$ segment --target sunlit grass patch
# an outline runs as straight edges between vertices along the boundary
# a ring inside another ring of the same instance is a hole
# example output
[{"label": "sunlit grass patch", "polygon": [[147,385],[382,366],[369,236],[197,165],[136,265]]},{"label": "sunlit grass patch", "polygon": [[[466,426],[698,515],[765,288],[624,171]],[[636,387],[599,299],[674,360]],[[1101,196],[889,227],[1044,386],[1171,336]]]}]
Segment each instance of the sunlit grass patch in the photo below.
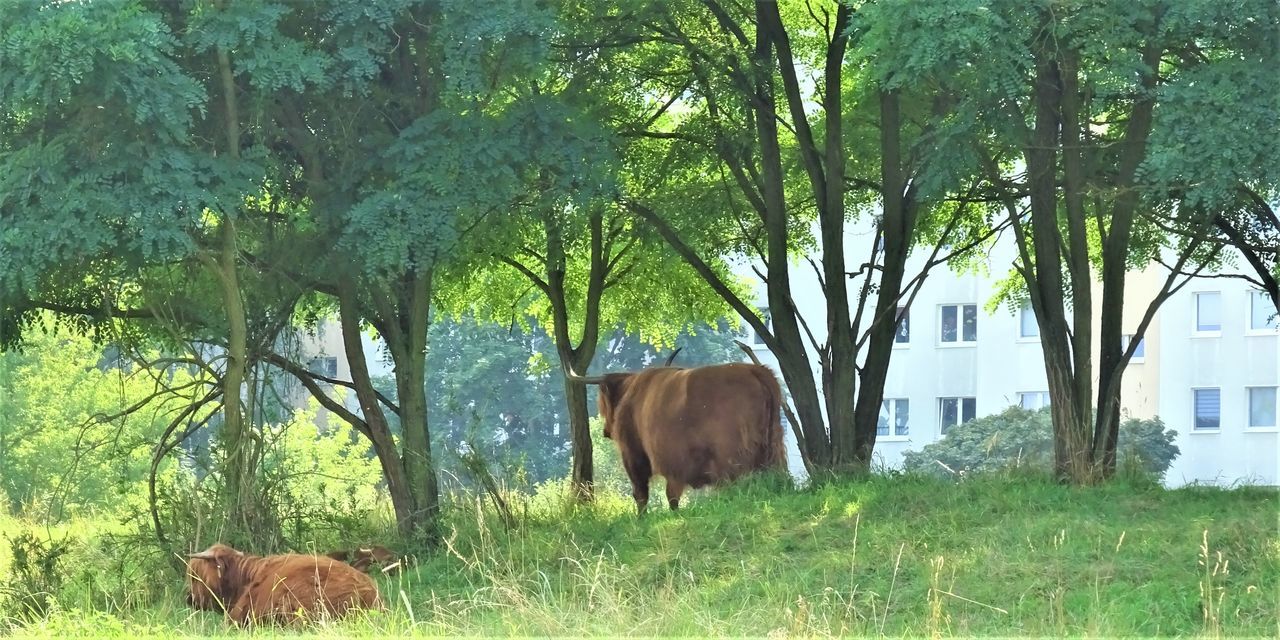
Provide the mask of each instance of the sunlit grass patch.
[{"label": "sunlit grass patch", "polygon": [[[1280,546],[1276,539],[1277,491],[1257,488],[1164,490],[1118,484],[1084,489],[1060,486],[1041,477],[981,476],[958,484],[908,476],[828,482],[798,489],[764,479],[698,493],[677,513],[657,508],[638,518],[629,496],[603,495],[592,505],[570,505],[553,485],[512,501],[519,518],[509,527],[482,500],[460,499],[448,513],[446,542],[438,550],[419,553],[409,571],[379,579],[390,611],[306,627],[307,637],[448,636],[689,636],[992,636],[1096,635],[1275,636],[1280,615]],[[151,601],[111,604],[108,595],[59,603],[61,609],[19,631],[49,637],[91,634],[91,627],[122,637],[242,635],[214,614],[192,612],[183,605],[180,581],[172,575],[168,587]],[[263,629],[253,635],[298,635],[296,630]]]}]

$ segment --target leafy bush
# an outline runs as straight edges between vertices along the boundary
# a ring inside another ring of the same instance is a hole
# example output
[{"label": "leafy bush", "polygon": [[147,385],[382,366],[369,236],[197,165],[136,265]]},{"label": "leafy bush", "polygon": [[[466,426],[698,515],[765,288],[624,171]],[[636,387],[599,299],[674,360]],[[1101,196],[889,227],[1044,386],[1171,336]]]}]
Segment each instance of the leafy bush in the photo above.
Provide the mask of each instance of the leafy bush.
[{"label": "leafy bush", "polygon": [[0,586],[0,610],[18,619],[32,619],[41,617],[49,611],[66,578],[64,558],[71,549],[71,539],[45,540],[28,531],[8,538],[12,563],[8,575]]},{"label": "leafy bush", "polygon": [[[380,464],[370,453],[368,443],[345,422],[330,418],[327,424],[317,425],[317,403],[313,399],[306,408],[295,411],[291,420],[254,431],[262,441],[262,457],[256,466],[251,498],[255,520],[251,539],[230,539],[215,515],[223,512],[219,504],[223,479],[219,466],[209,461],[221,458],[217,442],[213,442],[208,458],[162,470],[157,479],[158,513],[166,536],[180,544],[201,546],[220,541],[264,553],[286,550],[324,550],[382,538],[392,520],[380,485],[383,479]],[[144,540],[150,538],[153,530],[151,513],[145,508],[133,512],[134,531]],[[201,474],[192,466],[208,466]]]},{"label": "leafy bush", "polygon": [[266,428],[263,435],[265,454],[260,467],[256,489],[260,494],[259,503],[274,513],[287,547],[295,549],[325,548],[350,544],[368,536],[386,506],[379,485],[382,481],[381,467],[370,451],[368,444],[349,424],[331,417],[326,425],[317,424],[318,403],[312,398],[305,409],[296,410],[290,422]]},{"label": "leafy bush", "polygon": [[[122,512],[143,498],[152,447],[167,424],[169,414],[186,400],[175,397],[154,400],[147,409],[124,417],[122,410],[153,394],[156,386],[148,375],[130,375],[105,358],[89,338],[55,326],[46,332],[30,332],[23,352],[0,353],[0,431],[0,511],[31,518],[49,518],[53,520],[84,516],[104,510]],[[187,379],[185,371],[174,371],[170,383],[181,386]]]},{"label": "leafy bush", "polygon": [[[1052,422],[1048,407],[1033,412],[1014,405],[1001,413],[983,417],[951,428],[943,439],[904,455],[904,470],[945,475],[997,470],[1019,467],[1048,471],[1052,468],[1053,458]],[[1180,452],[1173,442],[1176,432],[1167,429],[1159,418],[1145,420],[1130,419],[1121,422],[1117,457],[1160,479]]]}]

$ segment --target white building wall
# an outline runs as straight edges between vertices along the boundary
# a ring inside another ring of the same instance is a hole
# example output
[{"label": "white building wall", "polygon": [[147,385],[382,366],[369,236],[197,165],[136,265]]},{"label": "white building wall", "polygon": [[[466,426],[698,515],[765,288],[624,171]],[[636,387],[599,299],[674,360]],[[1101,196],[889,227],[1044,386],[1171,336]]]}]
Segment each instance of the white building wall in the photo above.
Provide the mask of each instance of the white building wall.
[{"label": "white building wall", "polygon": [[[1181,453],[1168,472],[1167,483],[1175,485],[1193,482],[1228,484],[1242,482],[1273,485],[1280,484],[1280,443],[1276,429],[1248,429],[1248,386],[1280,387],[1280,335],[1273,331],[1253,331],[1249,330],[1250,286],[1240,279],[1216,278],[1193,282],[1165,303],[1161,311],[1161,371],[1159,387],[1158,414],[1176,432]],[[1195,388],[1219,388],[1221,396],[1220,428],[1215,430],[1194,429],[1193,392]],[[1196,292],[1220,292],[1221,331],[1216,334],[1196,334]]]}]

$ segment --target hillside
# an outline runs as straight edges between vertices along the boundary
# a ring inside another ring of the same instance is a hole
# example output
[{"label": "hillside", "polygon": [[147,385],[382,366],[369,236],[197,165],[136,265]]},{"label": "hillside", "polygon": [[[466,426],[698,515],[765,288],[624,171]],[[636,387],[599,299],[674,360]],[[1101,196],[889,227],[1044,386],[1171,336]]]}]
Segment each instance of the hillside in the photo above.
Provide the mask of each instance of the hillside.
[{"label": "hillside", "polygon": [[[565,515],[543,497],[516,505],[524,522],[508,533],[493,519],[457,509],[446,550],[426,558],[415,570],[383,583],[394,611],[312,631],[329,634],[512,635],[812,635],[964,636],[1123,635],[1276,635],[1279,617],[1280,547],[1276,534],[1278,506],[1276,490],[1191,488],[1174,491],[1119,485],[1093,489],[1064,488],[1035,478],[983,478],[956,485],[911,476],[841,483],[798,491],[773,487],[768,479],[697,497],[679,514],[658,511],[638,520],[622,498],[605,499],[591,509]],[[217,616],[190,613],[176,592],[166,599],[119,615],[60,612],[18,633],[63,636],[87,634],[168,635],[176,625],[186,635],[227,633]]]}]

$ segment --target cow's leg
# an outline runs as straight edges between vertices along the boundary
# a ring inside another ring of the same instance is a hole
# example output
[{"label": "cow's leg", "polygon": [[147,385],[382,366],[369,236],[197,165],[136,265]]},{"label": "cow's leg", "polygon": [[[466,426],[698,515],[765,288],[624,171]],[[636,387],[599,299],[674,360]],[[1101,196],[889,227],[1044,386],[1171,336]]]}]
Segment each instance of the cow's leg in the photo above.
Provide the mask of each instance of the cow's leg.
[{"label": "cow's leg", "polygon": [[687,486],[680,482],[668,479],[666,489],[666,493],[670,509],[674,511],[678,510],[679,501]]},{"label": "cow's leg", "polygon": [[638,515],[642,515],[646,512],[650,489],[649,485],[652,474],[651,464],[646,456],[639,455],[637,456],[624,456],[623,460],[625,469],[633,485],[633,497],[636,503]]},{"label": "cow's leg", "polygon": [[250,594],[252,589],[246,589],[236,600],[232,607],[227,612],[229,619],[236,625],[242,627],[251,624],[255,622],[254,601]]},{"label": "cow's leg", "polygon": [[633,497],[636,503],[638,515],[643,516],[646,512],[649,499],[650,487],[650,476],[647,474],[632,478],[633,490]]}]

